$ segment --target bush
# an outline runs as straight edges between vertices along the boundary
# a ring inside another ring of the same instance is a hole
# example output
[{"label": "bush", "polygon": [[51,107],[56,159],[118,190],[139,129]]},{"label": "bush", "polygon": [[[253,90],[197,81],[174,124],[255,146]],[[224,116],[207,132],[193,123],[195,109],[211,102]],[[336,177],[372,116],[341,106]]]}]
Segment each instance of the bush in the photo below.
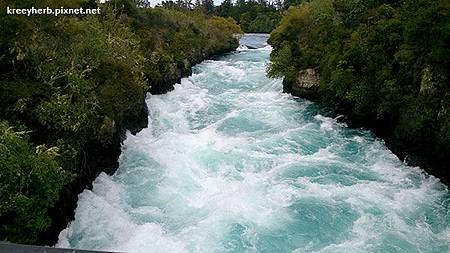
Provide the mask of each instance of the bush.
[{"label": "bush", "polygon": [[0,177],[0,216],[2,220],[0,228],[1,238],[11,241],[20,241],[24,243],[33,243],[36,239],[40,232],[45,231],[49,226],[51,221],[48,216],[47,209],[53,206],[58,199],[59,193],[63,186],[69,182],[71,178],[70,173],[64,171],[58,162],[58,148],[48,148],[44,145],[40,145],[35,147],[30,143],[27,133],[23,131],[19,132],[13,130],[6,121],[0,121],[0,128]]}]

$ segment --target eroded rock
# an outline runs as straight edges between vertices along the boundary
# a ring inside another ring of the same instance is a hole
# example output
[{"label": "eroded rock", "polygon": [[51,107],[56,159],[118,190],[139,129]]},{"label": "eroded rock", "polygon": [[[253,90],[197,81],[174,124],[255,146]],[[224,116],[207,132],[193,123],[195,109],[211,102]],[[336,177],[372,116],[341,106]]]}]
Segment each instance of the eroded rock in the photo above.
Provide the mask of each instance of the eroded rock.
[{"label": "eroded rock", "polygon": [[296,79],[291,82],[291,87],[290,91],[285,91],[290,93],[293,95],[303,98],[315,100],[318,96],[319,84],[320,79],[318,73],[314,69],[310,68],[303,70],[299,71]]}]

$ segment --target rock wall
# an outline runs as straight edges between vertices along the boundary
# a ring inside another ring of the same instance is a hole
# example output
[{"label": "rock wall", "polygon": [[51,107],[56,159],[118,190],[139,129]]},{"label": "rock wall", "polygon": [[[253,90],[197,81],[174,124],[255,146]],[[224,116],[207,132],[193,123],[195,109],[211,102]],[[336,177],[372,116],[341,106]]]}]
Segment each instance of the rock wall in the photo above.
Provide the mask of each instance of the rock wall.
[{"label": "rock wall", "polygon": [[314,69],[306,69],[299,71],[297,76],[294,80],[290,80],[285,78],[283,81],[283,86],[284,92],[290,93],[296,96],[312,100],[318,100],[319,84],[319,76]]}]

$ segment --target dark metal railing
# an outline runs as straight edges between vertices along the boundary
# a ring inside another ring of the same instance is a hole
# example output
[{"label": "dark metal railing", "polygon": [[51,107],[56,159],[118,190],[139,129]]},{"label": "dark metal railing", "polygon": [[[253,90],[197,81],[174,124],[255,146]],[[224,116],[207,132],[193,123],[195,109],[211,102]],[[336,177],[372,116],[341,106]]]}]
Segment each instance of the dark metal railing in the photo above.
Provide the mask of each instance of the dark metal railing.
[{"label": "dark metal railing", "polygon": [[56,248],[43,246],[26,245],[3,242],[0,242],[0,253],[106,253],[108,252],[100,251],[81,250],[75,249]]}]

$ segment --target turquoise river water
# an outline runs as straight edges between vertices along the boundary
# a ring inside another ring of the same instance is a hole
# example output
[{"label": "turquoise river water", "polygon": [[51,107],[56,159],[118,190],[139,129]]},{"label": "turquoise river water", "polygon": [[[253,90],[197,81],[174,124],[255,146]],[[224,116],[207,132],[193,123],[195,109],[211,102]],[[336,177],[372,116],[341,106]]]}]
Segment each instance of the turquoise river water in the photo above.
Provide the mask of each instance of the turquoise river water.
[{"label": "turquoise river water", "polygon": [[129,135],[123,146],[119,170],[112,176],[102,174],[95,180],[93,188],[80,194],[75,219],[60,235],[57,247],[131,252],[449,252],[450,234],[450,196],[447,188],[434,177],[426,175],[420,168],[407,166],[388,150],[382,141],[366,130],[351,129],[333,119],[322,115],[322,110],[313,103],[282,93],[281,80],[266,78],[266,70],[271,49],[266,43],[267,37],[260,35],[247,35],[242,42],[262,46],[258,49],[241,48],[235,52],[197,65],[192,76],[185,78],[168,94],[148,97],[149,114],[149,126],[135,136]]}]

